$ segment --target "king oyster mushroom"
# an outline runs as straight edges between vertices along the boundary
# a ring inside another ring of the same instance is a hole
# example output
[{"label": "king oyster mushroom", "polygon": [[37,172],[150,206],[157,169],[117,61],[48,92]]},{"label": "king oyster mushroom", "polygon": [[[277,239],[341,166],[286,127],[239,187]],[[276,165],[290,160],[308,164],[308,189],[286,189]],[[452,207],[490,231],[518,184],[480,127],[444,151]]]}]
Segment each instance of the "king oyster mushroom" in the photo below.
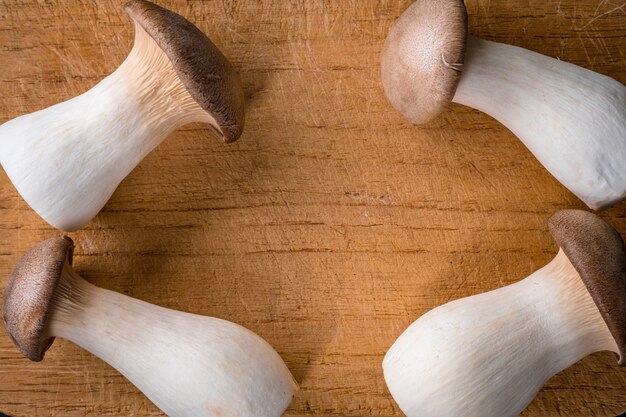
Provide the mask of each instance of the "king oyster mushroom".
[{"label": "king oyster mushroom", "polygon": [[56,228],[72,232],[84,225],[98,213],[120,183],[144,157],[178,127],[193,122],[207,123],[224,142],[234,141],[241,135],[244,123],[244,95],[238,75],[219,49],[198,28],[181,16],[144,0],[132,0],[124,6],[135,27],[135,43],[129,55],[116,71],[85,93],[62,103],[12,120],[0,126],[0,163],[22,197],[41,217]]},{"label": "king oyster mushroom", "polygon": [[72,267],[73,241],[67,237],[57,237],[39,243],[23,256],[11,274],[4,296],[3,317],[7,331],[22,354],[33,361],[40,361],[56,336],[70,340],[110,364],[141,390],[157,406],[171,417],[279,417],[289,405],[297,390],[297,385],[282,359],[267,342],[249,330],[228,321],[163,308],[94,286],[80,277]]},{"label": "king oyster mushroom", "polygon": [[416,0],[398,19],[388,34],[381,57],[381,74],[385,94],[394,107],[413,123],[422,124],[434,118],[451,102],[463,104],[489,114],[516,134],[548,171],[592,209],[607,208],[626,197],[626,171],[623,167],[626,160],[626,87],[614,79],[569,63],[514,46],[484,40],[467,35],[467,11],[462,0]]},{"label": "king oyster mushroom", "polygon": [[383,364],[384,376],[392,395],[407,417],[513,417],[522,412],[549,378],[593,352],[602,351],[616,352],[621,366],[626,365],[626,252],[622,238],[611,226],[594,214],[578,210],[563,210],[549,219],[549,229],[561,249],[551,262],[520,282],[485,293],[457,300],[431,310],[414,322],[396,341],[385,356]]}]

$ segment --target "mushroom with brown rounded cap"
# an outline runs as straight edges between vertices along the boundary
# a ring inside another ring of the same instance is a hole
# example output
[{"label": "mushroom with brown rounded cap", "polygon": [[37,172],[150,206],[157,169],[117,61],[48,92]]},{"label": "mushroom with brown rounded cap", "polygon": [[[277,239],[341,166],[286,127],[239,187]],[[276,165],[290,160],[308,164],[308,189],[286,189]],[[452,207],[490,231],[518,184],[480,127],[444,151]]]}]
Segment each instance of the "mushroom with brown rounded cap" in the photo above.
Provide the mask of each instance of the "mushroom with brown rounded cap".
[{"label": "mushroom with brown rounded cap", "polygon": [[550,173],[591,208],[602,209],[626,198],[626,170],[622,169],[626,156],[626,87],[614,79],[583,68],[518,47],[479,39],[468,35],[466,9],[462,0],[416,0],[398,19],[388,34],[381,57],[381,74],[385,94],[394,107],[413,123],[420,124],[433,119],[452,101],[486,112],[516,134]]},{"label": "mushroom with brown rounded cap", "polygon": [[485,293],[457,300],[431,310],[418,319],[397,339],[384,358],[383,367],[385,379],[392,395],[407,417],[425,416],[512,417],[522,412],[549,378],[593,352],[611,351],[616,353],[622,366],[626,364],[626,249],[620,235],[609,225],[594,214],[578,210],[564,210],[553,215],[549,222],[549,229],[561,249],[551,262],[520,282]]},{"label": "mushroom with brown rounded cap", "polygon": [[75,343],[107,362],[132,382],[156,405],[169,416],[237,417],[242,416],[279,417],[289,405],[297,390],[297,385],[282,359],[267,342],[249,330],[225,320],[170,310],[94,286],[83,279],[72,268],[73,241],[66,237],[58,237],[41,242],[22,257],[9,278],[4,297],[3,316],[6,329],[22,354],[31,360],[40,361],[56,336]]},{"label": "mushroom with brown rounded cap", "polygon": [[198,28],[181,16],[144,0],[132,0],[124,6],[135,27],[135,43],[129,55],[116,71],[85,93],[62,103],[12,120],[0,126],[0,162],[19,193],[42,218],[55,227],[67,231],[78,229],[94,217],[108,200],[119,184],[142,159],[176,128],[192,122],[205,122],[226,142],[234,141],[241,135],[244,123],[244,96],[239,77],[224,55]]}]

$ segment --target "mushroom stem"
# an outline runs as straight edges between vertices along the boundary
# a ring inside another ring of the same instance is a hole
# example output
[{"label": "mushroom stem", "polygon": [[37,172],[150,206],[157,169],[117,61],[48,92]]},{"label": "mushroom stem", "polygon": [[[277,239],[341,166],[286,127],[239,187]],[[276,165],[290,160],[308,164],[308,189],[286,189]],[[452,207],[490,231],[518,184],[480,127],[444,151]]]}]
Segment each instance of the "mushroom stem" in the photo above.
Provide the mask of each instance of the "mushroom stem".
[{"label": "mushroom stem", "polygon": [[531,401],[549,378],[593,352],[602,351],[618,352],[617,344],[579,275],[562,250],[547,265],[520,282],[485,293],[457,300],[431,310],[414,322],[397,340],[386,355],[383,363],[384,375],[393,397],[407,416],[441,416],[462,415],[470,417],[516,417]]},{"label": "mushroom stem", "polygon": [[22,196],[42,218],[57,228],[68,231],[76,230],[95,216],[121,182],[145,156],[176,128],[191,122],[206,122],[220,131],[215,119],[198,105],[180,80],[167,56],[139,24],[135,23],[135,44],[130,54],[116,71],[85,93],[67,101],[39,111],[16,118],[0,126],[0,162]]},{"label": "mushroom stem", "polygon": [[42,338],[62,337],[75,343],[107,362],[137,386],[149,399],[169,416],[242,416],[279,417],[289,405],[298,388],[283,361],[267,342],[252,332],[236,324],[219,319],[170,310],[94,286],[80,277],[67,261],[53,296],[48,324]]},{"label": "mushroom stem", "polygon": [[626,130],[626,88],[616,80],[581,67],[514,46],[492,42],[468,36],[464,63],[459,83],[453,101],[485,112],[509,128],[556,178],[593,209],[603,209],[626,197],[626,172],[623,168],[626,152],[623,141]]}]

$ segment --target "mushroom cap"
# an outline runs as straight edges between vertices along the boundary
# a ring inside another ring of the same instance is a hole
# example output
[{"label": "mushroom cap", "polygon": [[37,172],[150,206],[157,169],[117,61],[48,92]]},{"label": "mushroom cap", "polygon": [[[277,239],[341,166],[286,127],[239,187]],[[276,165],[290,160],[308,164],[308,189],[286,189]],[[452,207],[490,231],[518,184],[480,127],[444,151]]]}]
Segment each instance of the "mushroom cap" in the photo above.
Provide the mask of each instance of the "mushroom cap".
[{"label": "mushroom cap", "polygon": [[228,60],[203,32],[182,16],[145,0],[131,0],[124,5],[126,13],[150,35],[170,60],[179,78],[193,99],[206,111],[212,115],[219,125],[225,142],[232,142],[239,138],[242,133],[244,124],[244,94],[239,77]]},{"label": "mushroom cap", "polygon": [[452,101],[460,78],[462,65],[464,61],[467,33],[467,13],[463,0],[416,0],[397,20],[387,36],[381,56],[381,73],[384,92],[392,105],[414,124],[421,124],[427,122],[439,114]]},{"label": "mushroom cap", "polygon": [[619,364],[623,367],[626,363],[626,249],[619,233],[611,226],[595,214],[580,210],[562,210],[553,215],[549,221],[549,229],[554,238],[580,276],[601,314],[619,349]]},{"label": "mushroom cap", "polygon": [[51,303],[55,291],[63,271],[67,259],[71,265],[74,245],[73,241],[68,237],[59,236],[41,242],[28,251],[19,261],[10,275],[8,283],[4,293],[3,316],[4,323],[9,335],[22,354],[33,361],[42,361],[45,352],[53,342],[53,338],[44,340],[44,334],[48,321]]}]

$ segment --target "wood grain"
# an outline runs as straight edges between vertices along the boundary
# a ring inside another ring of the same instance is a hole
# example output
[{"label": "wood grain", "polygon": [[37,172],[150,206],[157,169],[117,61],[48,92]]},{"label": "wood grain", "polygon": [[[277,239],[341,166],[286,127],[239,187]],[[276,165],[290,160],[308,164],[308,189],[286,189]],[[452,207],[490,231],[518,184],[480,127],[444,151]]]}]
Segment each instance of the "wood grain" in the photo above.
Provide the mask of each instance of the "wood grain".
[{"label": "wood grain", "polygon": [[[429,125],[418,128],[407,123],[385,101],[379,79],[379,54],[387,31],[411,0],[275,1],[159,1],[192,20],[218,44],[241,73],[248,102],[246,132],[236,144],[225,145],[212,138],[205,126],[191,125],[177,131],[143,161],[121,185],[99,217],[72,236],[78,244],[75,265],[83,276],[100,286],[170,308],[229,319],[256,331],[278,350],[301,385],[301,391],[285,416],[401,416],[383,381],[381,362],[386,350],[406,326],[426,311],[450,300],[500,287],[521,279],[550,260],[557,251],[545,222],[558,209],[584,206],[546,172],[521,143],[501,125],[478,111],[455,105]],[[119,65],[130,49],[133,30],[118,1],[59,0],[0,0],[0,123],[67,99],[87,90]],[[517,45],[592,69],[626,83],[626,4],[610,1],[469,0],[470,31],[484,38]],[[141,393],[105,363],[65,341],[58,339],[41,364],[22,359],[2,328],[0,332],[0,410],[15,416],[155,416],[162,415]],[[611,416],[626,410],[626,372],[618,368],[611,354],[595,354],[551,379],[523,416]],[[2,171],[0,175],[0,283],[3,287],[16,260],[35,243],[56,233],[30,210]],[[620,204],[602,215],[626,233],[626,204]]]}]

